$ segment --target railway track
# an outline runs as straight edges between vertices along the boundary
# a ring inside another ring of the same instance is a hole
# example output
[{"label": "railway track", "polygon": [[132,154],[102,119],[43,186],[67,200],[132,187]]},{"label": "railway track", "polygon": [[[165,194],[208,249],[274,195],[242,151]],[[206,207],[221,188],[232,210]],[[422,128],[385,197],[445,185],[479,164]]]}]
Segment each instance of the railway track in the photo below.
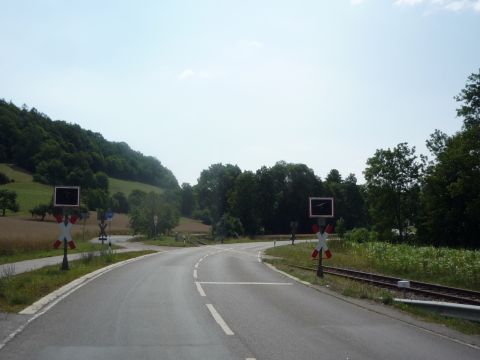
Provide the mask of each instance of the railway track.
[{"label": "railway track", "polygon": [[[451,301],[463,304],[467,304],[480,306],[480,292],[476,291],[450,287],[434,284],[415,281],[410,281],[410,288],[405,289],[404,291],[417,294],[437,300],[442,300]],[[392,289],[399,290],[398,281],[405,279],[371,273],[349,269],[327,266],[323,266],[324,273],[342,277],[354,280],[369,283],[381,287]],[[315,271],[318,269],[290,264],[289,264],[287,264],[291,267],[297,268],[310,271]]]}]

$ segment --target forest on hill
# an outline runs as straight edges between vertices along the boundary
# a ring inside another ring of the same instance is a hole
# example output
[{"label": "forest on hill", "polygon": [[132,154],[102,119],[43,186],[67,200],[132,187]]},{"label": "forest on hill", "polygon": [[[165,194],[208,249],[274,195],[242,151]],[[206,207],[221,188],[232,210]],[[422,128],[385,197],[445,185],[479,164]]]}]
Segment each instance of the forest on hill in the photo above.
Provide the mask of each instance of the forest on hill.
[{"label": "forest on hill", "polygon": [[32,173],[35,181],[49,185],[61,184],[80,185],[82,189],[109,188],[105,183],[106,175],[120,179],[137,181],[172,190],[178,189],[178,183],[172,172],[162,165],[160,161],[153,157],[144,155],[137,151],[132,150],[125,142],[109,142],[101,134],[83,129],[78,125],[59,120],[54,121],[34,108],[28,109],[26,105],[21,108],[10,102],[0,99],[0,163],[11,163]]}]

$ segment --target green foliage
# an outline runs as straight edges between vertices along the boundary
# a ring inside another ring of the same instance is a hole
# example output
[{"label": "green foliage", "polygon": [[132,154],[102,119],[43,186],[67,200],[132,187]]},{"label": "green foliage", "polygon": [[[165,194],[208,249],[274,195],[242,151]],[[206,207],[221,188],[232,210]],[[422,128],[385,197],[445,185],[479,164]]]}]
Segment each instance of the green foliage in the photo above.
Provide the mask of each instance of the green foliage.
[{"label": "green foliage", "polygon": [[461,90],[460,94],[455,97],[455,101],[463,103],[457,110],[457,116],[464,118],[464,125],[465,129],[472,127],[476,127],[480,126],[480,68],[478,73],[473,73],[468,77],[467,82],[464,89]]},{"label": "green foliage", "polygon": [[349,242],[364,243],[370,241],[370,233],[368,229],[364,228],[356,228],[345,233],[345,240]]},{"label": "green foliage", "polygon": [[[179,223],[179,206],[178,202],[172,201],[173,196],[169,196],[168,192],[160,194],[152,192],[146,194],[138,191],[131,194],[129,198],[131,209],[129,214],[130,218],[130,225],[135,233],[141,233],[151,237],[156,234],[167,233]],[[154,222],[154,216],[157,216],[158,221],[156,228]]]},{"label": "green foliage", "polygon": [[11,181],[9,177],[5,174],[2,172],[0,172],[0,185],[7,184]]},{"label": "green foliage", "polygon": [[335,217],[344,219],[344,225],[345,229],[350,229],[361,226],[365,226],[367,222],[367,211],[363,187],[357,185],[357,179],[353,174],[349,174],[343,181],[339,171],[333,168],[327,176],[324,186],[326,187],[327,195],[333,197],[335,202]]},{"label": "green foliage", "polygon": [[111,200],[111,207],[114,212],[119,213],[128,213],[129,209],[129,205],[128,200],[124,193],[122,192],[118,192],[114,194],[113,193]]},{"label": "green foliage", "polygon": [[43,222],[47,214],[53,214],[53,208],[52,204],[40,204],[36,206],[29,210],[32,215],[32,217],[37,216],[39,216]]},{"label": "green foliage", "polygon": [[474,248],[479,248],[478,235],[480,231],[480,88],[480,70],[478,74],[472,74],[468,79],[467,85],[456,98],[462,105],[457,111],[458,116],[464,117],[464,125],[462,130],[454,135],[449,137],[437,130],[427,144],[435,158],[427,169],[422,196],[422,209],[418,226],[418,235],[421,241],[439,246],[446,245],[450,246]]},{"label": "green foliage", "polygon": [[194,219],[199,220],[204,224],[207,225],[211,225],[212,223],[210,212],[208,209],[198,209],[194,211],[193,210],[192,216]]},{"label": "green foliage", "polygon": [[191,216],[195,208],[195,195],[193,189],[191,185],[187,183],[183,183],[181,187],[181,213],[182,215],[187,217]]},{"label": "green foliage", "polygon": [[342,216],[336,222],[335,228],[336,232],[340,238],[343,238],[345,234],[346,230],[345,226],[345,222]]},{"label": "green foliage", "polygon": [[103,190],[99,189],[89,189],[86,193],[84,197],[85,197],[85,201],[89,210],[93,211],[99,208],[101,209],[105,209],[109,208],[110,202],[110,200],[107,192]]},{"label": "green foliage", "polygon": [[258,201],[259,197],[258,188],[258,182],[256,176],[251,172],[245,171],[236,178],[233,190],[230,194],[229,199],[229,205],[232,215],[238,219],[240,224],[243,225],[243,229],[247,235],[254,236],[260,231],[260,217],[258,213]]},{"label": "green foliage", "polygon": [[222,240],[228,237],[233,237],[237,238],[242,235],[244,231],[242,223],[239,219],[228,214],[224,214],[221,218],[215,225],[213,229],[214,234],[216,238],[218,238]]},{"label": "green foliage", "polygon": [[9,210],[13,212],[18,212],[19,210],[19,205],[17,201],[16,202],[17,196],[16,192],[10,190],[4,189],[0,189],[0,210],[2,210],[2,216],[5,216],[6,210]]},{"label": "green foliage", "polygon": [[22,109],[10,103],[0,99],[0,127],[2,131],[0,135],[0,161],[14,163],[22,168],[34,173],[35,180],[47,184],[62,184],[79,185],[83,188],[99,188],[104,190],[108,188],[104,174],[99,175],[100,172],[122,179],[142,182],[168,189],[178,189],[178,184],[173,174],[156,159],[152,157],[147,157],[138,152],[134,151],[125,143],[108,142],[99,134],[81,128],[77,125],[69,124],[63,121],[52,121],[46,115],[39,112],[34,108],[29,110],[25,105]]},{"label": "green foliage", "polygon": [[233,189],[236,178],[240,175],[241,171],[239,167],[229,164],[225,165],[221,164],[214,164],[209,167],[209,169],[202,171],[198,183],[195,188],[200,209],[206,209],[209,211],[213,224],[219,221],[223,214],[229,211],[229,206],[228,201],[230,194]]},{"label": "green foliage", "polygon": [[421,176],[423,172],[424,160],[421,155],[420,162],[415,154],[415,147],[411,148],[405,143],[400,143],[395,148],[385,150],[381,149],[377,150],[374,156],[367,160],[367,167],[364,172],[366,181],[367,196],[371,215],[374,223],[374,228],[380,232],[383,238],[388,240],[392,238],[392,229],[397,229],[401,242],[407,238],[406,230],[409,223],[416,223],[418,213]]}]

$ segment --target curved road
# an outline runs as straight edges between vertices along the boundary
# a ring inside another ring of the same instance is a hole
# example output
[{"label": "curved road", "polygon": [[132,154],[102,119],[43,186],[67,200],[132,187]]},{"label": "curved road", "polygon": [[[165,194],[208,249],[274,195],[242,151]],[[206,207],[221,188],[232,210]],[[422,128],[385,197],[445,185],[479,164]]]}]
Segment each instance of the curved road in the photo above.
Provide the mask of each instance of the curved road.
[{"label": "curved road", "polygon": [[259,262],[258,252],[272,243],[251,243],[179,249],[160,253],[115,269],[88,283],[70,295],[32,322],[0,351],[0,359],[116,359],[370,359],[480,359],[479,347],[466,345],[376,313],[297,283]]}]

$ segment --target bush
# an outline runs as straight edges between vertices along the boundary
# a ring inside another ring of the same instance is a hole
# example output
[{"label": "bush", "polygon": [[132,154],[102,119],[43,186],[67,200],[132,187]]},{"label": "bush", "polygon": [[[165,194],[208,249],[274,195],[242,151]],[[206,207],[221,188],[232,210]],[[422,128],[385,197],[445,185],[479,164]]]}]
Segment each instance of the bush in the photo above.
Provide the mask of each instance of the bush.
[{"label": "bush", "polygon": [[372,242],[378,241],[379,235],[377,232],[373,231],[369,231],[368,229],[364,228],[355,228],[355,229],[348,231],[345,235],[345,239],[348,241],[359,243]]},{"label": "bush", "polygon": [[194,219],[202,221],[203,224],[207,225],[211,225],[212,223],[210,212],[206,209],[202,210],[195,210],[192,215],[192,216]]},{"label": "bush", "polygon": [[219,222],[216,223],[213,230],[214,230],[215,237],[222,239],[228,237],[238,237],[244,233],[244,229],[240,219],[239,219],[228,214],[224,214],[221,218]]},{"label": "bush", "polygon": [[32,215],[32,217],[37,216],[39,216],[43,222],[47,214],[53,214],[53,206],[49,204],[40,204],[29,210]]},{"label": "bush", "polygon": [[0,172],[0,185],[9,183],[10,182],[10,178],[5,174],[2,172]]}]

